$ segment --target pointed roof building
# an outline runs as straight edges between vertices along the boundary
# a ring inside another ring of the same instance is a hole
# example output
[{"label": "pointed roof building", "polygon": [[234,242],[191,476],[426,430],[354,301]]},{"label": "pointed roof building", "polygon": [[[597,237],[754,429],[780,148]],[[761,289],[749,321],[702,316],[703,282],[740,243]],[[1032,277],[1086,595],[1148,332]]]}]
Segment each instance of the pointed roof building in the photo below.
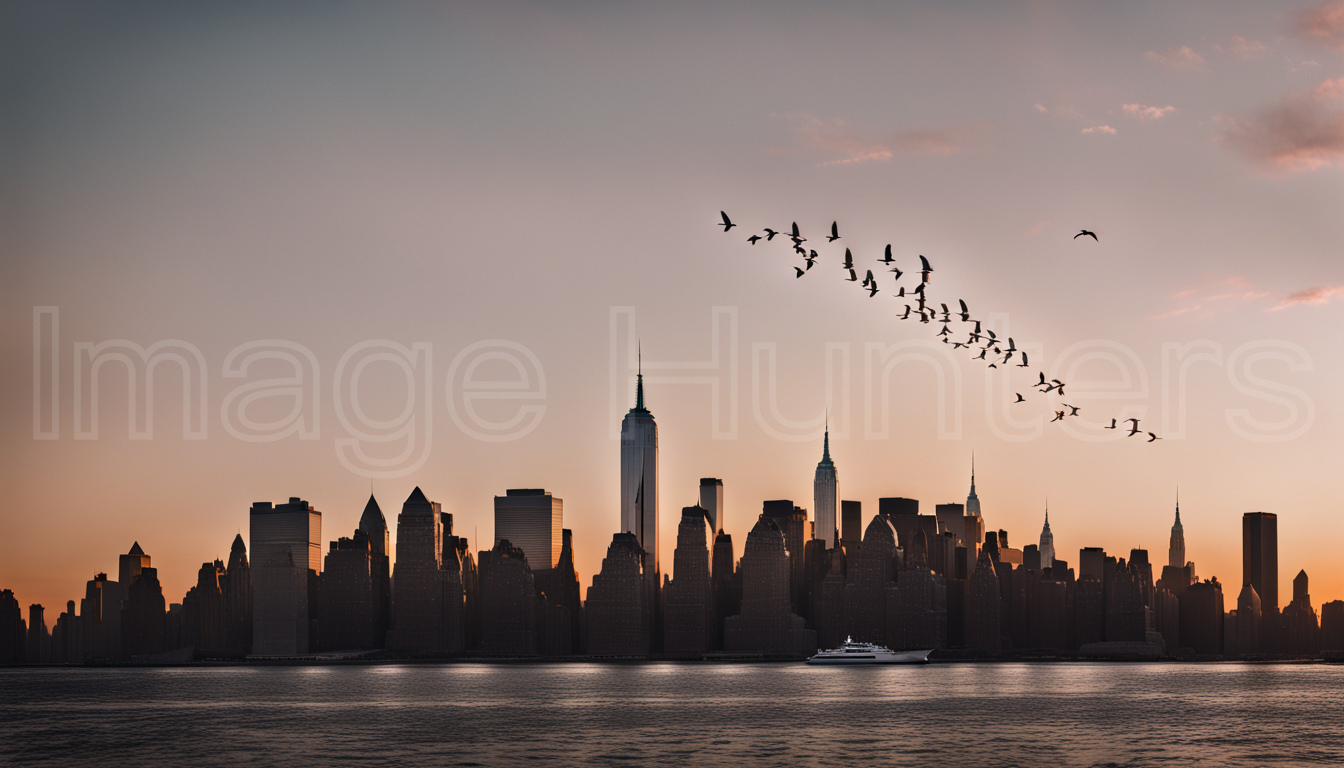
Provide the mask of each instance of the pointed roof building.
[{"label": "pointed roof building", "polygon": [[1047,500],[1045,511],[1045,517],[1042,532],[1040,536],[1039,545],[1040,563],[1042,570],[1052,565],[1054,558],[1054,547],[1053,534],[1050,527],[1048,515],[1048,502]]},{"label": "pointed roof building", "polygon": [[1185,545],[1182,524],[1179,509],[1179,489],[1176,497],[1175,520],[1171,529],[1169,551],[1169,565],[1174,568],[1183,568],[1186,564]]},{"label": "pointed roof building", "polygon": [[972,456],[971,480],[969,493],[967,499],[965,511],[966,515],[973,517],[981,517],[980,501],[976,492],[975,479],[974,454]]},{"label": "pointed roof building", "polygon": [[838,544],[837,509],[838,505],[837,494],[838,477],[835,465],[829,454],[829,431],[827,419],[823,445],[823,456],[816,469],[814,479],[814,538],[824,540],[826,549],[834,549]]}]

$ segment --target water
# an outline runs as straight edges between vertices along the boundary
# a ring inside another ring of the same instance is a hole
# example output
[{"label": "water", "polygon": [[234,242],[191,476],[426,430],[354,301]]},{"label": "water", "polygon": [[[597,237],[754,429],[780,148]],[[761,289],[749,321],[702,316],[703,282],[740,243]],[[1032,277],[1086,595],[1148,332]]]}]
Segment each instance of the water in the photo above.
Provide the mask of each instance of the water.
[{"label": "water", "polygon": [[580,765],[853,765],[864,761],[898,765],[1344,765],[1344,666],[1204,664],[937,664],[921,667],[813,668],[798,664],[572,664],[533,665],[415,665],[135,669],[0,669],[0,764],[95,765]]}]

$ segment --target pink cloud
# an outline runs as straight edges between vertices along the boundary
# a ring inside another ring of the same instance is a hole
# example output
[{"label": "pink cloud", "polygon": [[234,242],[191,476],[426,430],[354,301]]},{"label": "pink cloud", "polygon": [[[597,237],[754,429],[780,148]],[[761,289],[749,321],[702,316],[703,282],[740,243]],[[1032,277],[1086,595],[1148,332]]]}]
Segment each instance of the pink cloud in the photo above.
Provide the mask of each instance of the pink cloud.
[{"label": "pink cloud", "polygon": [[1202,317],[1212,317],[1226,311],[1231,311],[1247,302],[1251,302],[1267,297],[1270,293],[1256,290],[1252,284],[1240,275],[1217,279],[1206,279],[1196,286],[1178,291],[1172,294],[1172,299],[1186,299],[1183,305],[1158,315],[1150,316],[1149,320],[1156,321],[1197,313]]},{"label": "pink cloud", "polygon": [[1205,58],[1188,46],[1183,46],[1179,48],[1171,48],[1163,52],[1147,51],[1147,57],[1170,69],[1179,71],[1184,70],[1201,70],[1206,68],[1207,64]]},{"label": "pink cloud", "polygon": [[1128,115],[1143,120],[1157,120],[1174,111],[1176,107],[1170,106],[1162,107],[1142,105],[1142,104],[1133,103],[1122,105],[1122,110]]},{"label": "pink cloud", "polygon": [[1299,16],[1297,28],[1298,33],[1305,39],[1323,44],[1329,47],[1344,51],[1344,0],[1338,0],[1305,11]]},{"label": "pink cloud", "polygon": [[781,117],[787,121],[806,149],[830,157],[820,162],[820,166],[846,165],[887,161],[899,155],[948,155],[963,152],[979,129],[953,127],[927,130],[910,130],[891,133],[879,133],[858,129],[841,119],[823,120],[806,111],[772,116]]},{"label": "pink cloud", "polygon": [[1344,161],[1344,111],[1329,103],[1344,95],[1344,78],[1324,82],[1313,91],[1291,94],[1278,103],[1242,119],[1222,118],[1225,127],[1217,139],[1234,148],[1250,159],[1285,172],[1311,171]]},{"label": "pink cloud", "polygon": [[1226,49],[1227,52],[1238,58],[1246,59],[1255,58],[1261,55],[1267,51],[1267,46],[1258,41],[1248,39],[1241,36],[1234,35]]},{"label": "pink cloud", "polygon": [[1092,134],[1097,133],[1109,135],[1114,135],[1118,133],[1116,129],[1108,125],[1098,125],[1082,129],[1081,134]]},{"label": "pink cloud", "polygon": [[1344,286],[1331,286],[1329,287],[1316,287],[1304,289],[1293,293],[1284,298],[1277,306],[1271,308],[1266,311],[1279,311],[1298,304],[1317,305],[1329,304],[1333,297],[1344,293]]}]

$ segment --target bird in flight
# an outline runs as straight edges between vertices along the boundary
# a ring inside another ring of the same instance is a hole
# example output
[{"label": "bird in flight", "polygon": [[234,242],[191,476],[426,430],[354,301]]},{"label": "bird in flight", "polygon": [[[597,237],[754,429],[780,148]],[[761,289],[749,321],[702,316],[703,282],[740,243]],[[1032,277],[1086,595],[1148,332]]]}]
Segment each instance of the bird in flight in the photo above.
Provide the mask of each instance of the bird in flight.
[{"label": "bird in flight", "polygon": [[801,237],[798,225],[795,220],[792,224],[791,238],[797,242],[803,241],[806,239]]},{"label": "bird in flight", "polygon": [[776,234],[780,234],[778,232],[769,228],[764,228],[763,230],[766,234],[767,242],[771,241]]},{"label": "bird in flight", "polygon": [[830,235],[827,238],[828,242],[832,242],[838,239],[840,239],[840,235],[838,233],[838,227],[837,222],[833,222]]},{"label": "bird in flight", "polygon": [[1110,426],[1104,428],[1107,429],[1116,429],[1118,425],[1117,424],[1117,418],[1112,418]]},{"label": "bird in flight", "polygon": [[905,310],[904,314],[896,316],[903,320],[909,318],[911,310],[911,305],[905,305]]},{"label": "bird in flight", "polygon": [[959,299],[960,309],[961,307],[960,315],[962,322],[969,322],[970,318],[967,306],[965,301]]},{"label": "bird in flight", "polygon": [[1057,411],[1055,418],[1051,420],[1051,423],[1063,420],[1065,416],[1065,411]]},{"label": "bird in flight", "polygon": [[1093,232],[1085,229],[1081,229],[1079,233],[1074,236],[1073,239],[1083,236],[1088,236],[1092,237],[1095,241],[1099,241],[1096,234]]},{"label": "bird in flight", "polygon": [[732,227],[736,226],[731,220],[726,212],[721,211],[722,220],[721,224],[724,228],[725,233],[729,231]]},{"label": "bird in flight", "polygon": [[805,274],[805,270],[801,268],[795,266],[794,268],[796,272],[796,278],[801,278]]},{"label": "bird in flight", "polygon": [[1016,367],[1029,367],[1028,358],[1027,353],[1023,351],[1019,353],[1023,361]]},{"label": "bird in flight", "polygon": [[1016,397],[1016,400],[1012,402],[1016,403],[1025,402],[1023,395],[1020,393],[1015,393]]},{"label": "bird in flight", "polygon": [[762,238],[760,235],[754,235],[750,237],[749,236],[748,240],[753,246]]},{"label": "bird in flight", "polygon": [[885,249],[884,258],[878,260],[880,263],[889,264],[893,263],[894,259],[893,258],[890,244],[888,244]]},{"label": "bird in flight", "polygon": [[1126,420],[1132,424],[1130,432],[1129,431],[1128,436],[1132,436],[1141,432],[1138,426],[1140,420],[1136,418]]},{"label": "bird in flight", "polygon": [[903,272],[899,267],[894,267],[888,270],[889,271],[895,273],[894,279],[898,281],[903,274]]},{"label": "bird in flight", "polygon": [[1063,406],[1070,409],[1069,416],[1077,416],[1080,407],[1070,405],[1066,403],[1062,403]]},{"label": "bird in flight", "polygon": [[847,248],[845,254],[842,268],[852,270],[854,269],[853,262],[853,258],[850,249]]},{"label": "bird in flight", "polygon": [[846,280],[853,282],[858,281],[858,277],[854,269],[849,269],[849,276]]},{"label": "bird in flight", "polygon": [[875,280],[870,283],[869,289],[870,293],[870,298],[874,297],[879,291],[876,281]]},{"label": "bird in flight", "polygon": [[809,255],[804,256],[806,263],[806,268],[810,270],[814,265],[819,257],[815,250],[811,250]]},{"label": "bird in flight", "polygon": [[1146,433],[1149,437],[1148,442],[1150,443],[1155,441],[1160,439],[1162,439],[1151,432]]},{"label": "bird in flight", "polygon": [[923,282],[927,283],[929,280],[929,274],[933,271],[927,259],[922,255],[919,256],[922,264],[921,272],[923,277]]}]

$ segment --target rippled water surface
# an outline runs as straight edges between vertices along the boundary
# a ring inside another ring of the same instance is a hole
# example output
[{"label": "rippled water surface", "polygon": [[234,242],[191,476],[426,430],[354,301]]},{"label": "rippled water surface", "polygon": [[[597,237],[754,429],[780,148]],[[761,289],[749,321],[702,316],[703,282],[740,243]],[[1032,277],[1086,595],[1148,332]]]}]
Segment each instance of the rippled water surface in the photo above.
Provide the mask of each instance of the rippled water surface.
[{"label": "rippled water surface", "polygon": [[1344,765],[1344,667],[1316,665],[1044,664],[938,664],[921,667],[810,668],[800,664],[574,664],[538,665],[425,665],[126,669],[0,669],[0,763],[59,765],[460,765],[575,764],[852,765],[863,762],[905,765]]}]

